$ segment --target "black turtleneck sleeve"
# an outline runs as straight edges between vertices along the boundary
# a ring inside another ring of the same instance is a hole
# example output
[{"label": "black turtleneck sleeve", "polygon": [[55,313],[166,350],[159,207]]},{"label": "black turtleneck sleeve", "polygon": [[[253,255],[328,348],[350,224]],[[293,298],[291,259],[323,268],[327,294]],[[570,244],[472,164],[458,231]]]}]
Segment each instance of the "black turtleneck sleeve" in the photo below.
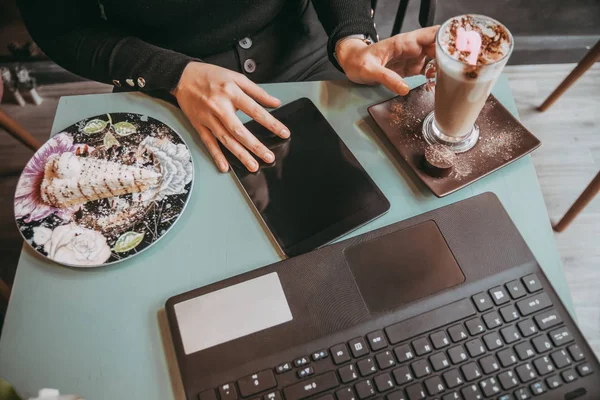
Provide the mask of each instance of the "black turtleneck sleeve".
[{"label": "black turtleneck sleeve", "polygon": [[96,0],[19,0],[19,6],[25,23],[31,36],[45,53],[57,64],[74,73],[89,79],[118,86],[126,86],[135,87],[141,90],[174,89],[185,67],[193,58],[186,55],[150,44],[128,32],[126,26],[119,27],[106,21],[103,17],[102,8]]},{"label": "black turtleneck sleeve", "polygon": [[343,38],[355,34],[363,34],[369,37],[373,40],[377,40],[377,34],[372,16],[371,4],[370,0],[311,0],[314,6],[321,22],[325,29],[329,37],[328,44],[328,52],[330,60],[338,69],[342,70],[334,56],[335,46],[338,41]]}]

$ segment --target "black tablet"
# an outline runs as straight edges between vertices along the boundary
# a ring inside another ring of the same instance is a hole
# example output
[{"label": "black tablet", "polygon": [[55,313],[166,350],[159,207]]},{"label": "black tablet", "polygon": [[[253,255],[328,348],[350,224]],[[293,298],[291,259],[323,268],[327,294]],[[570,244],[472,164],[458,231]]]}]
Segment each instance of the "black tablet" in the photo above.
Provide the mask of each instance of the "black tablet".
[{"label": "black tablet", "polygon": [[385,213],[391,205],[383,194],[317,108],[308,98],[301,98],[273,111],[273,115],[290,129],[290,139],[281,139],[256,122],[250,121],[244,125],[275,154],[275,161],[269,165],[259,160],[260,169],[252,174],[232,154],[222,147],[234,173],[282,252],[289,257],[304,253],[320,247],[353,230]]}]

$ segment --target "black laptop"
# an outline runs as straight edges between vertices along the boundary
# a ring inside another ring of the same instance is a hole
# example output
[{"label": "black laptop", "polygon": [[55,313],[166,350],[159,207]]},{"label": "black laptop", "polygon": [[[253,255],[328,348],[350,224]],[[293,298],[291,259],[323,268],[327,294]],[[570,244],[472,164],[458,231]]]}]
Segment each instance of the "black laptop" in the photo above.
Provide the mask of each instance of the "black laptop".
[{"label": "black laptop", "polygon": [[165,305],[186,397],[190,400],[379,400],[580,399],[600,399],[599,363],[496,196],[486,193],[383,228],[195,290],[170,298]]}]

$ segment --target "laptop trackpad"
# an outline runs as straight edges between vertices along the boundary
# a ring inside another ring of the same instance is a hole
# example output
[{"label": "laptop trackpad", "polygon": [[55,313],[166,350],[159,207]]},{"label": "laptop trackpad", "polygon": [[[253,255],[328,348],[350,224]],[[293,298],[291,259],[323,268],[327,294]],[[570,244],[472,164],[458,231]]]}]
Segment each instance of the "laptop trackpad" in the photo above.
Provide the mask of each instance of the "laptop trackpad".
[{"label": "laptop trackpad", "polygon": [[410,302],[464,282],[465,277],[435,222],[429,221],[404,229],[346,249],[345,256],[347,261],[369,310],[373,314],[391,310]]}]

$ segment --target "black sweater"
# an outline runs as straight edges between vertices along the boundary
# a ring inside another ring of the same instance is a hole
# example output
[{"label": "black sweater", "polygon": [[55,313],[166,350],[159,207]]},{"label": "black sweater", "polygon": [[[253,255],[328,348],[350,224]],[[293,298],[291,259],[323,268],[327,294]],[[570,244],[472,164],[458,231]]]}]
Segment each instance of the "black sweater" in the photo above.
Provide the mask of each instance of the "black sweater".
[{"label": "black sweater", "polygon": [[[147,83],[143,90],[172,90],[177,84],[185,66],[192,60],[227,50],[240,39],[253,34],[290,8],[291,3],[300,3],[304,0],[18,0],[24,21],[31,35],[43,51],[59,65],[81,76],[98,81],[108,83],[118,80],[124,83],[127,78],[145,77]],[[340,38],[353,34],[365,34],[375,38],[376,34],[370,14],[370,0],[311,0],[329,37],[328,49],[331,59],[335,44]]]}]

